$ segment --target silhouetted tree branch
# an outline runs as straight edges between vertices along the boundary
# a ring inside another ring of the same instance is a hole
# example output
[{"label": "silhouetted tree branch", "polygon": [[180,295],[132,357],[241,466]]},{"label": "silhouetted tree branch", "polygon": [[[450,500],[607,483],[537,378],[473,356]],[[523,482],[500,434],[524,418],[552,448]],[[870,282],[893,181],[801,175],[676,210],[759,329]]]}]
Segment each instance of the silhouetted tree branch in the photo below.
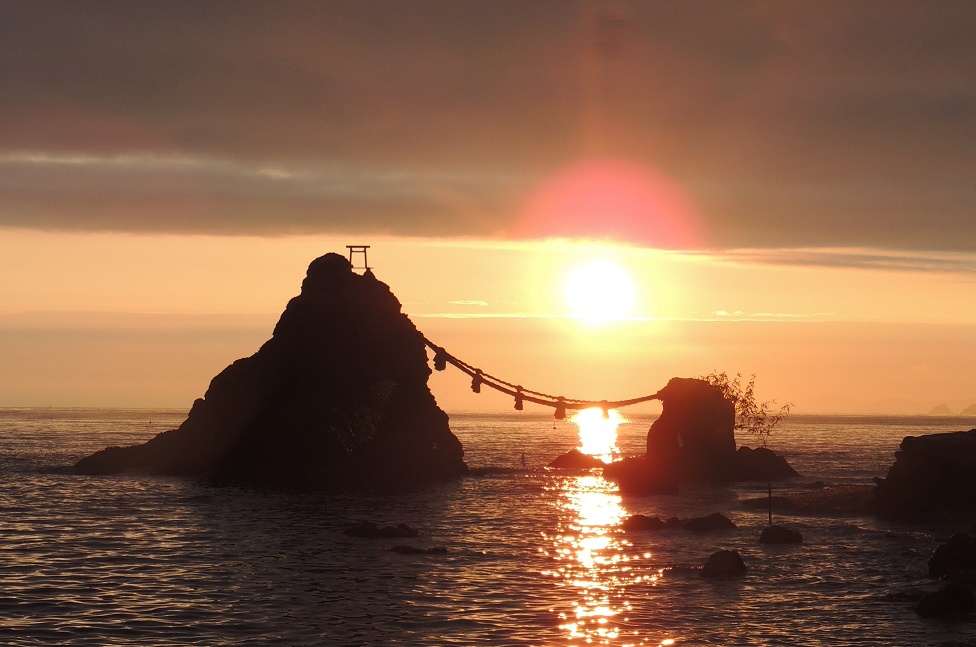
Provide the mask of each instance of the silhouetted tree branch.
[{"label": "silhouetted tree branch", "polygon": [[755,375],[752,375],[747,383],[743,386],[741,373],[737,373],[734,378],[730,378],[724,371],[720,373],[714,371],[699,378],[721,389],[726,399],[732,402],[735,408],[735,420],[734,431],[743,431],[758,436],[764,448],[774,428],[789,415],[792,404],[787,404],[777,407],[776,400],[757,402],[754,392]]}]

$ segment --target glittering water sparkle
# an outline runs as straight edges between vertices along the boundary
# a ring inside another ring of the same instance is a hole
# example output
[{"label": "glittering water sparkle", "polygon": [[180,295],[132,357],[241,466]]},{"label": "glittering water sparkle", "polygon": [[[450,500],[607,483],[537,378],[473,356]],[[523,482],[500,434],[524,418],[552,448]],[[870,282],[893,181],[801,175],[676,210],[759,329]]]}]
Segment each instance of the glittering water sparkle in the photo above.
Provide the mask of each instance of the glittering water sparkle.
[{"label": "glittering water sparkle", "polygon": [[[0,410],[0,549],[0,645],[194,645],[588,645],[967,645],[976,643],[976,622],[929,622],[912,611],[911,592],[938,586],[927,578],[926,559],[951,529],[906,527],[857,516],[782,516],[778,519],[804,533],[803,547],[761,546],[756,542],[767,514],[742,507],[740,499],[764,494],[765,484],[688,486],[677,496],[623,498],[598,473],[548,470],[545,463],[578,443],[577,426],[542,415],[451,415],[452,427],[464,444],[472,475],[458,481],[392,494],[301,494],[213,487],[180,479],[143,476],[77,477],[64,468],[97,448],[141,442],[180,423],[185,411]],[[903,436],[973,427],[972,422],[953,419],[793,417],[772,437],[773,448],[787,455],[804,477],[778,489],[801,488],[814,479],[836,484],[870,483],[870,477],[883,474]],[[708,535],[668,532],[624,532],[620,521],[632,513],[687,518],[722,511],[739,529]],[[403,540],[366,540],[344,536],[343,529],[359,520],[408,524],[421,530],[411,546],[446,546],[443,555],[400,555],[388,549]],[[721,548],[739,549],[749,569],[745,576],[720,583],[701,579],[699,568],[710,553]],[[649,418],[619,424],[616,442],[623,456],[642,452]]]}]

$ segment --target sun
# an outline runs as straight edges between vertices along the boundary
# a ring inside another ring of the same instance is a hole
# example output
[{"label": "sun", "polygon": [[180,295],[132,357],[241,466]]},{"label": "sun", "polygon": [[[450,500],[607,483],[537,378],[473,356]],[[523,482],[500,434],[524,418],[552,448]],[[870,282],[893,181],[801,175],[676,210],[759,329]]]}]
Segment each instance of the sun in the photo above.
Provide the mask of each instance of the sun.
[{"label": "sun", "polygon": [[591,324],[600,324],[625,318],[631,314],[635,306],[636,292],[634,284],[629,274],[617,263],[611,260],[592,260],[575,267],[567,276],[564,288],[565,296],[574,316]]}]

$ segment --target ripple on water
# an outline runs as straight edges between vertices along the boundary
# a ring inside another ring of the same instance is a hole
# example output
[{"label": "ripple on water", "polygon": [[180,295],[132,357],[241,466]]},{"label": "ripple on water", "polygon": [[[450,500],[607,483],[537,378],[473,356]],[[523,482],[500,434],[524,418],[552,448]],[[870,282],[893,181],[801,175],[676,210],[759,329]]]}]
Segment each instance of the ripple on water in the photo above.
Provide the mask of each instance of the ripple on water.
[{"label": "ripple on water", "polygon": [[[522,418],[490,421],[491,437],[473,453],[491,468],[472,478],[393,496],[293,496],[228,488],[213,489],[177,479],[136,477],[81,478],[50,470],[108,444],[126,444],[162,430],[147,427],[145,413],[75,413],[64,421],[53,415],[24,419],[0,414],[0,442],[13,450],[0,456],[0,532],[4,568],[0,599],[0,642],[11,645],[358,645],[539,644],[674,645],[971,644],[976,625],[926,622],[915,617],[909,603],[885,598],[907,586],[925,586],[924,559],[938,541],[931,533],[881,525],[869,520],[786,517],[808,539],[801,548],[763,547],[756,542],[766,515],[737,507],[737,491],[719,487],[690,488],[679,497],[621,498],[612,485],[595,475],[567,475],[541,468],[543,455],[559,455],[573,439],[552,434],[550,419],[531,422],[550,434],[533,445]],[[622,532],[618,521],[633,513],[688,517],[718,511],[731,516],[740,529],[713,535]],[[396,541],[353,539],[341,533],[348,524],[365,518],[384,524],[405,522],[422,530],[414,546],[447,546],[446,555],[400,555],[387,550]],[[750,569],[744,578],[720,582],[704,581],[697,570],[709,553],[723,547],[738,548]],[[457,427],[466,446],[479,447],[480,418],[467,418]],[[808,464],[830,464],[807,438]],[[529,469],[510,465],[525,450]]]}]

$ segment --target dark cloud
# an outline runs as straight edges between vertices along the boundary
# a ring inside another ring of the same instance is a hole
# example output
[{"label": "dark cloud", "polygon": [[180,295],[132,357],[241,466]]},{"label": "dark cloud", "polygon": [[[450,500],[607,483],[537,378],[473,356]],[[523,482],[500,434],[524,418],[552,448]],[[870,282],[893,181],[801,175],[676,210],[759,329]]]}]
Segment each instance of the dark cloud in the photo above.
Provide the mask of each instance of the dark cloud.
[{"label": "dark cloud", "polygon": [[716,247],[850,245],[900,248],[967,249],[976,235],[973,178],[976,167],[976,6],[967,1],[747,2],[677,1],[664,2],[574,3],[537,2],[4,2],[0,11],[0,225],[54,228],[238,232],[356,231],[422,235],[502,236],[519,229],[514,221],[535,184],[588,157],[620,157],[643,163],[673,178],[697,204],[709,244]]}]

